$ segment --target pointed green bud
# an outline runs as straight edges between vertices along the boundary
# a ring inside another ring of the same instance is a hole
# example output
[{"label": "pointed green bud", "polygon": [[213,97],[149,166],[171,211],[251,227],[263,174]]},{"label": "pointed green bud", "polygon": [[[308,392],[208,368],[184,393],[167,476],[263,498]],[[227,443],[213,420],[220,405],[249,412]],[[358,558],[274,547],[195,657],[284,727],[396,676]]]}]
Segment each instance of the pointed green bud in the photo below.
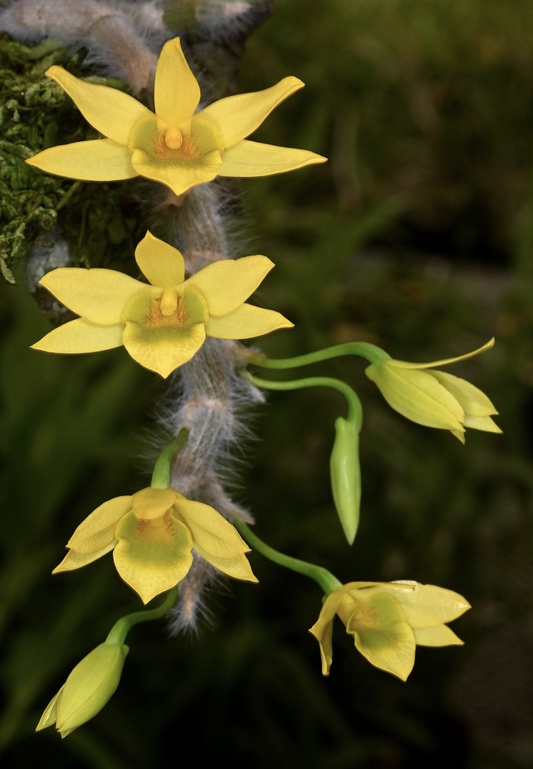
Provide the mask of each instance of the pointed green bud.
[{"label": "pointed green bud", "polygon": [[340,417],[335,422],[336,435],[330,461],[330,472],[333,497],[336,509],[348,543],[352,544],[355,538],[359,522],[361,491],[361,476],[359,460],[359,434],[354,422]]},{"label": "pointed green bud", "polygon": [[36,732],[54,724],[63,738],[95,716],[106,704],[118,687],[125,659],[130,648],[126,645],[104,642],[91,652],[72,670],[65,683],[46,708],[36,728]]}]

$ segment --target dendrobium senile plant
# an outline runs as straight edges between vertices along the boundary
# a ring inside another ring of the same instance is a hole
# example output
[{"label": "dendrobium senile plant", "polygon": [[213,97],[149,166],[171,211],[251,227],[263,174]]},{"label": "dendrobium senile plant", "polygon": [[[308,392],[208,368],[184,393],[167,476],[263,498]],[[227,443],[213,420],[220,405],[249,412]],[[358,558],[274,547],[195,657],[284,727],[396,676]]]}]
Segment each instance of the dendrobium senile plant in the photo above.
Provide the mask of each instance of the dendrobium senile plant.
[{"label": "dendrobium senile plant", "polygon": [[[429,364],[415,364],[394,360],[378,346],[355,342],[288,359],[272,360],[237,344],[227,345],[216,341],[248,339],[293,326],[283,315],[245,303],[274,265],[266,256],[251,256],[233,260],[218,251],[221,242],[214,237],[210,253],[220,254],[210,265],[187,277],[181,252],[148,233],[135,250],[135,259],[148,283],[109,269],[58,268],[43,276],[41,284],[80,317],[50,332],[33,348],[60,354],[95,352],[123,345],[135,361],[166,378],[179,367],[192,388],[182,396],[174,442],[165,448],[156,462],[150,488],[106,501],[80,524],[67,544],[68,552],[54,573],[85,567],[111,550],[119,575],[146,602],[166,591],[161,606],[120,617],[103,642],[78,664],[44,712],[37,729],[55,725],[63,738],[98,713],[117,688],[128,649],[125,642],[128,631],[138,623],[162,617],[174,607],[182,590],[201,590],[188,585],[188,576],[199,562],[236,579],[257,582],[246,556],[251,546],[270,560],[316,581],[325,597],[319,618],[310,631],[319,641],[323,674],[328,676],[332,658],[333,619],[339,616],[361,654],[376,667],[406,680],[414,665],[416,645],[443,646],[463,643],[446,625],[470,607],[465,599],[451,590],[415,582],[343,582],[322,567],[290,557],[266,545],[244,521],[248,516],[227,500],[215,471],[219,459],[212,446],[236,434],[233,388],[283,390],[325,386],[341,393],[347,401],[348,413],[337,418],[329,468],[333,502],[348,544],[354,543],[359,523],[362,484],[359,463],[359,444],[363,421],[363,406],[351,386],[325,376],[278,381],[259,379],[248,367],[291,369],[346,355],[359,355],[369,363],[366,373],[394,409],[416,423],[449,430],[464,443],[465,427],[499,433],[491,417],[497,412],[487,396],[466,381],[433,368],[456,362],[488,350],[493,341],[470,354]],[[313,152],[255,143],[247,139],[277,105],[304,84],[293,76],[262,92],[226,97],[197,111],[201,90],[184,56],[178,37],[163,44],[155,75],[154,112],[124,92],[81,80],[56,65],[46,72],[70,95],[84,116],[106,138],[49,148],[27,162],[48,173],[89,181],[126,180],[140,175],[163,184],[180,197],[173,208],[185,208],[194,188],[220,176],[247,177],[280,173],[326,160]],[[196,477],[179,462],[182,451],[187,452],[189,429],[196,440],[187,457],[198,475],[191,495],[182,494],[181,476]],[[212,223],[206,206],[195,222],[196,231],[208,231]],[[215,366],[200,361],[207,340]],[[210,493],[225,503],[214,507],[200,499]]]},{"label": "dendrobium senile plant", "polygon": [[275,264],[262,255],[244,257],[237,260],[220,260],[209,265],[186,280],[183,256],[179,251],[148,232],[136,249],[135,256],[138,266],[150,283],[145,283],[111,269],[58,268],[46,274],[40,281],[56,298],[81,317],[56,328],[34,345],[33,349],[56,353],[87,353],[110,349],[123,345],[135,361],[166,378],[177,368],[191,359],[204,343],[206,336],[225,339],[243,339],[267,334],[277,329],[292,327],[292,323],[277,312],[256,307],[245,302]]},{"label": "dendrobium senile plant", "polygon": [[47,72],[72,98],[88,122],[107,138],[48,148],[26,162],[49,173],[76,179],[95,181],[126,180],[140,175],[169,186],[177,196],[195,185],[211,181],[217,176],[236,177],[252,177],[276,174],[323,162],[327,159],[310,151],[268,145],[247,140],[278,104],[304,85],[297,77],[286,77],[276,85],[259,92],[226,97],[196,112],[200,99],[200,87],[184,56],[179,37],[164,44],[157,66],[154,91],[155,114],[134,98],[116,89],[79,80],[60,66],[52,66]]}]

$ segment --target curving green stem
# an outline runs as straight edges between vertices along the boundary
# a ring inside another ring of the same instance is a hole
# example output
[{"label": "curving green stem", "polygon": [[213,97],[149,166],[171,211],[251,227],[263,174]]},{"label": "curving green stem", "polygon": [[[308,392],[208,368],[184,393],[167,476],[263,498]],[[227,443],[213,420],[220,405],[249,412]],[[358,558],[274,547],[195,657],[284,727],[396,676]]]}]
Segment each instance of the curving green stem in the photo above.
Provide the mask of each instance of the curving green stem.
[{"label": "curving green stem", "polygon": [[348,403],[348,421],[353,422],[356,426],[358,433],[361,429],[362,423],[362,406],[360,401],[353,389],[343,382],[334,378],[326,377],[311,377],[303,379],[286,381],[278,381],[264,380],[244,371],[240,375],[251,383],[260,388],[273,390],[292,390],[311,387],[325,386],[336,390],[342,394],[346,399]]},{"label": "curving green stem", "polygon": [[361,342],[351,342],[323,349],[315,352],[285,359],[270,359],[253,354],[247,358],[247,362],[260,367],[276,369],[285,369],[308,365],[333,358],[348,355],[356,355],[364,358],[372,364],[376,364],[391,358],[385,351],[378,347],[369,343]]},{"label": "curving green stem", "polygon": [[170,487],[171,475],[171,464],[174,457],[184,447],[189,435],[189,430],[183,427],[174,441],[163,449],[158,458],[155,464],[152,476],[151,487],[161,489],[166,489]]},{"label": "curving green stem", "polygon": [[161,618],[173,607],[177,599],[179,591],[179,583],[168,592],[162,604],[157,608],[133,613],[120,618],[113,626],[106,639],[106,643],[117,644],[123,644],[130,629],[136,624]]},{"label": "curving green stem", "polygon": [[272,548],[265,543],[255,534],[251,530],[246,524],[240,521],[233,521],[234,525],[241,534],[247,543],[253,546],[253,548],[272,561],[280,565],[313,579],[323,590],[327,595],[342,586],[341,582],[325,568],[288,556]]}]

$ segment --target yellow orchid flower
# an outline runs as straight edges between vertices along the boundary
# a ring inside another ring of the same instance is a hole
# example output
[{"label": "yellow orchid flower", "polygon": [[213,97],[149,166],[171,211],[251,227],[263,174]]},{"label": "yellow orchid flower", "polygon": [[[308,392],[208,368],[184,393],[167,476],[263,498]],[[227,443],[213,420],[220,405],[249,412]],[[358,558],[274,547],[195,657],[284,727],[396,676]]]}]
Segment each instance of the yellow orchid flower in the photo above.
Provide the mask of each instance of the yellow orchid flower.
[{"label": "yellow orchid flower", "polygon": [[450,430],[452,434],[464,443],[465,427],[495,433],[502,432],[490,417],[498,413],[489,398],[480,390],[465,380],[444,372],[428,370],[435,367],[449,364],[475,356],[491,348],[496,340],[492,339],[487,343],[473,352],[457,357],[424,364],[404,362],[388,358],[369,366],[365,371],[367,377],[375,383],[390,406],[404,416],[416,423],[431,427]]},{"label": "yellow orchid flower", "polygon": [[200,88],[184,56],[178,37],[164,44],[157,66],[154,92],[155,114],[134,98],[116,89],[81,81],[59,66],[52,66],[46,73],[68,93],[89,123],[107,138],[54,147],[45,150],[27,161],[31,165],[50,173],[71,178],[93,181],[125,180],[140,175],[167,185],[178,195],[198,184],[213,180],[217,175],[231,177],[249,177],[270,175],[292,170],[311,164],[324,162],[326,158],[309,151],[268,145],[246,140],[278,104],[304,85],[297,77],[286,77],[276,85],[259,92],[232,96],[222,99],[195,113],[200,100]]},{"label": "yellow orchid flower", "polygon": [[95,716],[107,703],[118,687],[125,659],[129,651],[128,645],[105,642],[101,644],[91,652],[72,670],[65,683],[51,701],[43,713],[36,728],[39,731],[54,724],[63,738]]},{"label": "yellow orchid flower", "polygon": [[217,569],[234,578],[254,582],[258,582],[245,555],[250,550],[233,525],[214,509],[206,504],[189,500],[171,488],[163,489],[148,487],[131,496],[117,497],[102,504],[80,524],[67,544],[69,552],[52,573],[57,573],[83,567],[113,550],[113,558],[119,575],[146,603],[159,594],[171,589],[186,576],[193,562],[192,549]]},{"label": "yellow orchid flower", "polygon": [[279,313],[250,305],[244,301],[254,291],[274,265],[267,257],[259,255],[214,262],[185,280],[184,259],[179,251],[148,233],[137,247],[135,254],[138,266],[150,283],[141,282],[122,273],[108,269],[58,268],[46,274],[40,281],[56,298],[81,317],[55,329],[31,347],[48,352],[69,354],[95,352],[124,345],[131,357],[143,366],[167,378],[172,371],[192,358],[208,336],[226,339],[243,339],[263,335],[280,328],[292,327],[292,323]]},{"label": "yellow orchid flower", "polygon": [[346,584],[330,593],[326,598],[318,620],[310,631],[319,641],[323,675],[328,675],[332,661],[332,636],[334,616],[338,615],[346,627],[347,633],[353,636],[356,648],[371,664],[396,676],[405,681],[414,666],[416,645],[433,646],[462,645],[462,641],[445,624],[462,615],[470,606],[464,598],[455,592],[431,585],[425,585],[409,581],[391,583],[355,582]]}]

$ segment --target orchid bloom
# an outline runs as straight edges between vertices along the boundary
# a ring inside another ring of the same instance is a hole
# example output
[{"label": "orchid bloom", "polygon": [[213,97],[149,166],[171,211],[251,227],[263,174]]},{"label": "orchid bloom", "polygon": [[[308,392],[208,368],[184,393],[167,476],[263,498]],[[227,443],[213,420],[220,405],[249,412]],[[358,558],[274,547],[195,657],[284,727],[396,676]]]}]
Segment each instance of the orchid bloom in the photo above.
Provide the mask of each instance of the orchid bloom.
[{"label": "orchid bloom", "polygon": [[445,624],[462,615],[470,606],[464,598],[455,592],[431,585],[424,585],[411,581],[391,582],[393,583],[355,582],[346,584],[330,593],[326,598],[318,620],[310,631],[319,641],[323,675],[328,675],[332,661],[332,636],[334,616],[338,615],[346,627],[347,633],[353,636],[356,648],[371,664],[406,681],[414,665],[416,645],[433,646],[462,645],[462,641]]},{"label": "orchid bloom", "polygon": [[148,233],[137,247],[135,254],[138,266],[150,283],[144,283],[119,272],[107,269],[59,268],[47,273],[40,281],[56,298],[81,317],[51,331],[32,347],[41,351],[70,354],[94,352],[113,348],[123,345],[135,361],[166,378],[175,369],[191,359],[205,341],[206,336],[227,339],[242,339],[263,335],[280,328],[287,328],[293,325],[279,313],[250,305],[244,301],[256,288],[274,265],[267,257],[259,255],[233,260],[220,260],[209,265],[186,280],[183,256],[179,251]]},{"label": "orchid bloom", "polygon": [[365,370],[366,376],[375,383],[390,406],[407,418],[419,424],[431,427],[450,430],[464,444],[465,427],[495,433],[502,432],[490,417],[498,413],[489,398],[480,390],[465,380],[444,372],[431,370],[435,367],[454,363],[477,355],[491,348],[495,344],[493,339],[482,347],[470,353],[457,357],[424,364],[410,363],[387,358],[371,365]]},{"label": "orchid bloom", "polygon": [[184,56],[178,37],[164,44],[157,66],[154,92],[155,114],[131,96],[117,89],[86,82],[77,78],[59,66],[53,65],[46,74],[57,82],[74,101],[88,122],[106,138],[69,144],[46,149],[26,162],[48,173],[76,179],[95,181],[126,180],[140,175],[167,185],[177,196],[198,184],[213,180],[216,176],[239,177],[265,176],[292,170],[311,164],[324,162],[326,158],[309,151],[268,145],[246,140],[278,104],[304,85],[297,77],[286,77],[276,85],[259,92],[231,96],[220,100],[195,113],[200,100],[200,88]]},{"label": "orchid bloom", "polygon": [[69,551],[61,563],[54,569],[55,573],[81,568],[106,554],[112,550],[115,565],[120,576],[146,603],[159,594],[171,589],[186,576],[193,562],[193,550],[217,569],[236,579],[258,582],[245,555],[250,550],[233,525],[212,507],[186,498],[171,488],[156,488],[148,487],[133,495],[114,498],[101,505],[80,524],[67,544]]}]

